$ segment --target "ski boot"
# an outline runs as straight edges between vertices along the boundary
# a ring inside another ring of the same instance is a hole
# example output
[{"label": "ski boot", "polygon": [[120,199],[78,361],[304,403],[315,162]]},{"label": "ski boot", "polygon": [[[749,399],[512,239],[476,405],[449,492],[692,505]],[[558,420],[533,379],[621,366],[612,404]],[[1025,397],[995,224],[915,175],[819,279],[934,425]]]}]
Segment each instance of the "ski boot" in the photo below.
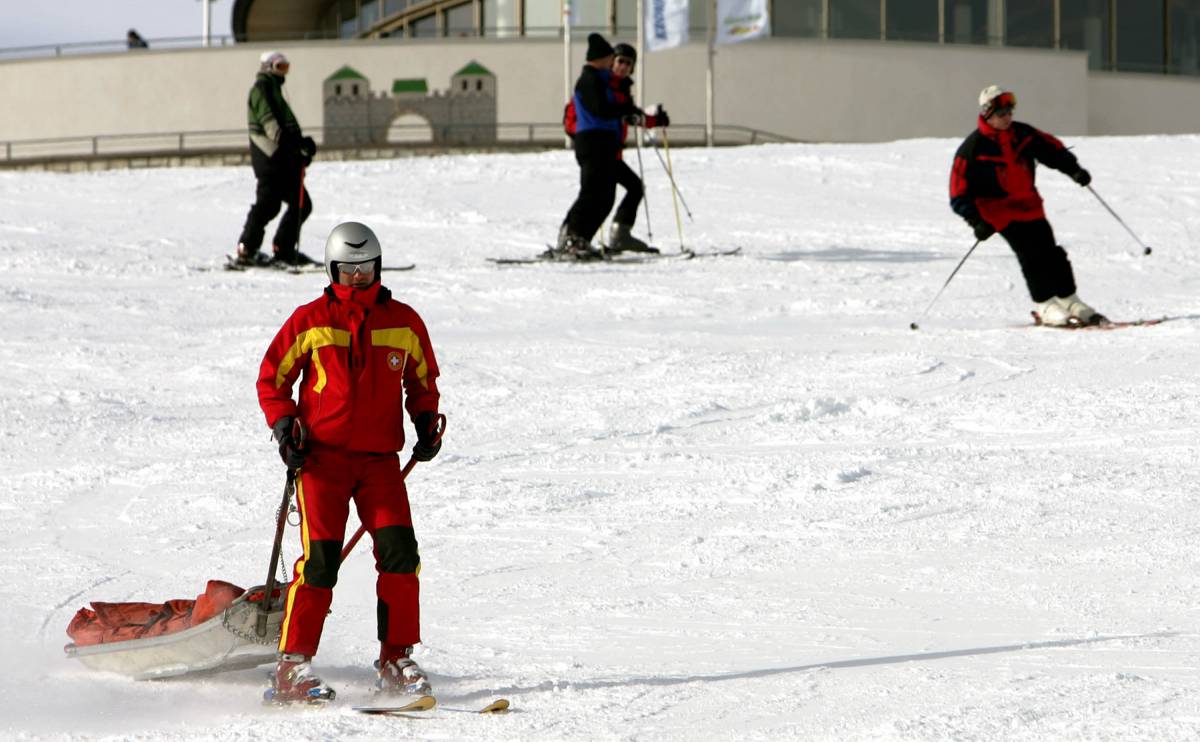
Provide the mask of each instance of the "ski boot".
[{"label": "ski boot", "polygon": [[569,261],[590,261],[603,259],[603,254],[594,248],[583,238],[569,231],[565,223],[560,230],[558,243],[553,250],[548,251],[544,256],[552,260]]},{"label": "ski boot", "polygon": [[376,689],[380,694],[420,696],[432,694],[432,687],[426,673],[411,657],[412,647],[406,647],[400,657],[383,660],[376,660],[374,666],[377,671]]},{"label": "ski boot", "polygon": [[288,250],[283,249],[278,246],[273,247],[274,256],[270,262],[273,266],[287,269],[296,268],[300,268],[319,264],[316,260],[295,248]]},{"label": "ski boot", "polygon": [[281,654],[271,679],[271,687],[264,692],[264,704],[273,705],[287,705],[299,703],[320,704],[333,700],[336,696],[335,691],[323,682],[312,670],[310,659],[303,655]]},{"label": "ski boot", "polygon": [[606,253],[618,253],[626,251],[644,253],[658,253],[659,251],[631,234],[631,226],[614,222],[611,227]]},{"label": "ski boot", "polygon": [[234,264],[243,267],[267,267],[272,261],[271,257],[261,252],[257,248],[253,249],[248,247],[243,243],[239,243]]},{"label": "ski boot", "polygon": [[1081,300],[1076,293],[1066,297],[1053,297],[1036,305],[1035,314],[1039,323],[1045,325],[1055,327],[1069,327],[1098,325],[1107,323],[1108,319]]}]

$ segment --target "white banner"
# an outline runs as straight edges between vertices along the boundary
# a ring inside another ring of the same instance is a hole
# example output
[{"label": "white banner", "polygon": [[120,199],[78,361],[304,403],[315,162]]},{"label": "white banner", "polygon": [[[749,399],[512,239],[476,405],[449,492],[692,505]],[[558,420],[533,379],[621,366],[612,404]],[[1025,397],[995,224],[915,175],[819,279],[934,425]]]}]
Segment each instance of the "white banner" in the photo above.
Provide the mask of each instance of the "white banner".
[{"label": "white banner", "polygon": [[717,0],[717,28],[715,40],[717,44],[729,44],[769,35],[769,0]]},{"label": "white banner", "polygon": [[688,42],[689,0],[644,0],[645,4],[644,9],[645,47],[647,51],[657,51],[675,47]]}]

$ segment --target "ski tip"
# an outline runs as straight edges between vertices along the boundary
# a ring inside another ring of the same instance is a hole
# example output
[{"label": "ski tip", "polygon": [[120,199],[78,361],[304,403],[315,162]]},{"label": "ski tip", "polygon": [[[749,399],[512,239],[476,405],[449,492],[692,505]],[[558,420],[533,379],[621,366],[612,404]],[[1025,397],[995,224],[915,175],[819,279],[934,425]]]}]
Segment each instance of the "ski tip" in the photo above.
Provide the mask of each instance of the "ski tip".
[{"label": "ski tip", "polygon": [[389,714],[419,711],[425,711],[433,709],[437,704],[436,698],[429,695],[425,695],[416,698],[409,703],[397,706],[358,706],[352,707],[354,711],[367,714]]},{"label": "ski tip", "polygon": [[477,712],[480,714],[502,714],[507,713],[510,709],[510,702],[506,699],[501,698],[494,701],[482,709]]}]

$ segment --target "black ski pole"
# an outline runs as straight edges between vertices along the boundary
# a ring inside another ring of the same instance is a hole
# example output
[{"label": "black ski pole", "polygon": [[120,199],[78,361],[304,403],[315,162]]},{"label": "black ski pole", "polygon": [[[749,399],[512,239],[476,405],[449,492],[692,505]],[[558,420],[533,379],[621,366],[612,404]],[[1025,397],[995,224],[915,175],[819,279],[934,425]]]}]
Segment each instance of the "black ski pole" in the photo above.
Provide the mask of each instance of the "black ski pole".
[{"label": "black ski pole", "polygon": [[1152,252],[1152,248],[1141,241],[1133,231],[1101,197],[1089,184],[1087,188],[1105,208],[1143,249],[1143,255],[1150,255]]},{"label": "black ski pole", "polygon": [[[977,239],[972,246],[961,259],[932,300],[918,318],[918,320],[923,320],[925,316],[933,306],[962,266],[969,257],[982,241]],[[910,330],[918,330],[919,326],[918,321],[914,321],[910,323]]]},{"label": "black ski pole", "polygon": [[294,491],[296,470],[288,468],[282,500],[277,515],[277,522],[270,562],[270,566],[265,586],[263,600],[259,603],[256,627],[256,632],[259,637],[266,637],[268,618],[274,603],[273,596],[276,580],[276,568],[280,555],[283,535],[286,523],[289,504]]},{"label": "black ski pole", "polygon": [[638,163],[638,173],[643,185],[643,193],[642,197],[646,218],[647,234],[648,240],[652,242],[653,238],[648,201],[648,194],[646,191],[643,164],[640,143],[643,130],[640,126],[635,128],[635,146]]},{"label": "black ski pole", "polygon": [[[672,170],[668,163],[664,160],[657,144],[657,139],[655,139],[655,144],[654,149],[660,163],[666,172],[671,183],[674,193],[678,198],[689,218],[689,220],[694,222],[694,218],[682,194],[679,190],[673,175]],[[664,129],[664,137],[666,136]]]}]

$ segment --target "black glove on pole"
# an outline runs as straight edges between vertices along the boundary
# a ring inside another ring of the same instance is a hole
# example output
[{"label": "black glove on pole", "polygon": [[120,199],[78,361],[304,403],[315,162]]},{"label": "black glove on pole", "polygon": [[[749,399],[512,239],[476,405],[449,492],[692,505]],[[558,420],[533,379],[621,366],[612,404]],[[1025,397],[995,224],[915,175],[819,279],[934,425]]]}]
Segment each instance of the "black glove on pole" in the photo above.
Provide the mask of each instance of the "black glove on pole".
[{"label": "black glove on pole", "polygon": [[427,462],[433,459],[438,453],[440,449],[444,423],[444,417],[431,412],[423,412],[418,415],[414,422],[418,438],[412,450],[412,457],[418,462]]},{"label": "black glove on pole", "polygon": [[277,420],[272,429],[274,438],[278,444],[278,448],[281,459],[290,470],[295,470],[301,468],[305,461],[307,453],[304,446],[304,429],[297,419],[291,416],[286,416]]},{"label": "black glove on pole", "polygon": [[995,228],[989,223],[981,219],[972,224],[972,226],[975,237],[980,241],[985,241],[997,232]]}]

